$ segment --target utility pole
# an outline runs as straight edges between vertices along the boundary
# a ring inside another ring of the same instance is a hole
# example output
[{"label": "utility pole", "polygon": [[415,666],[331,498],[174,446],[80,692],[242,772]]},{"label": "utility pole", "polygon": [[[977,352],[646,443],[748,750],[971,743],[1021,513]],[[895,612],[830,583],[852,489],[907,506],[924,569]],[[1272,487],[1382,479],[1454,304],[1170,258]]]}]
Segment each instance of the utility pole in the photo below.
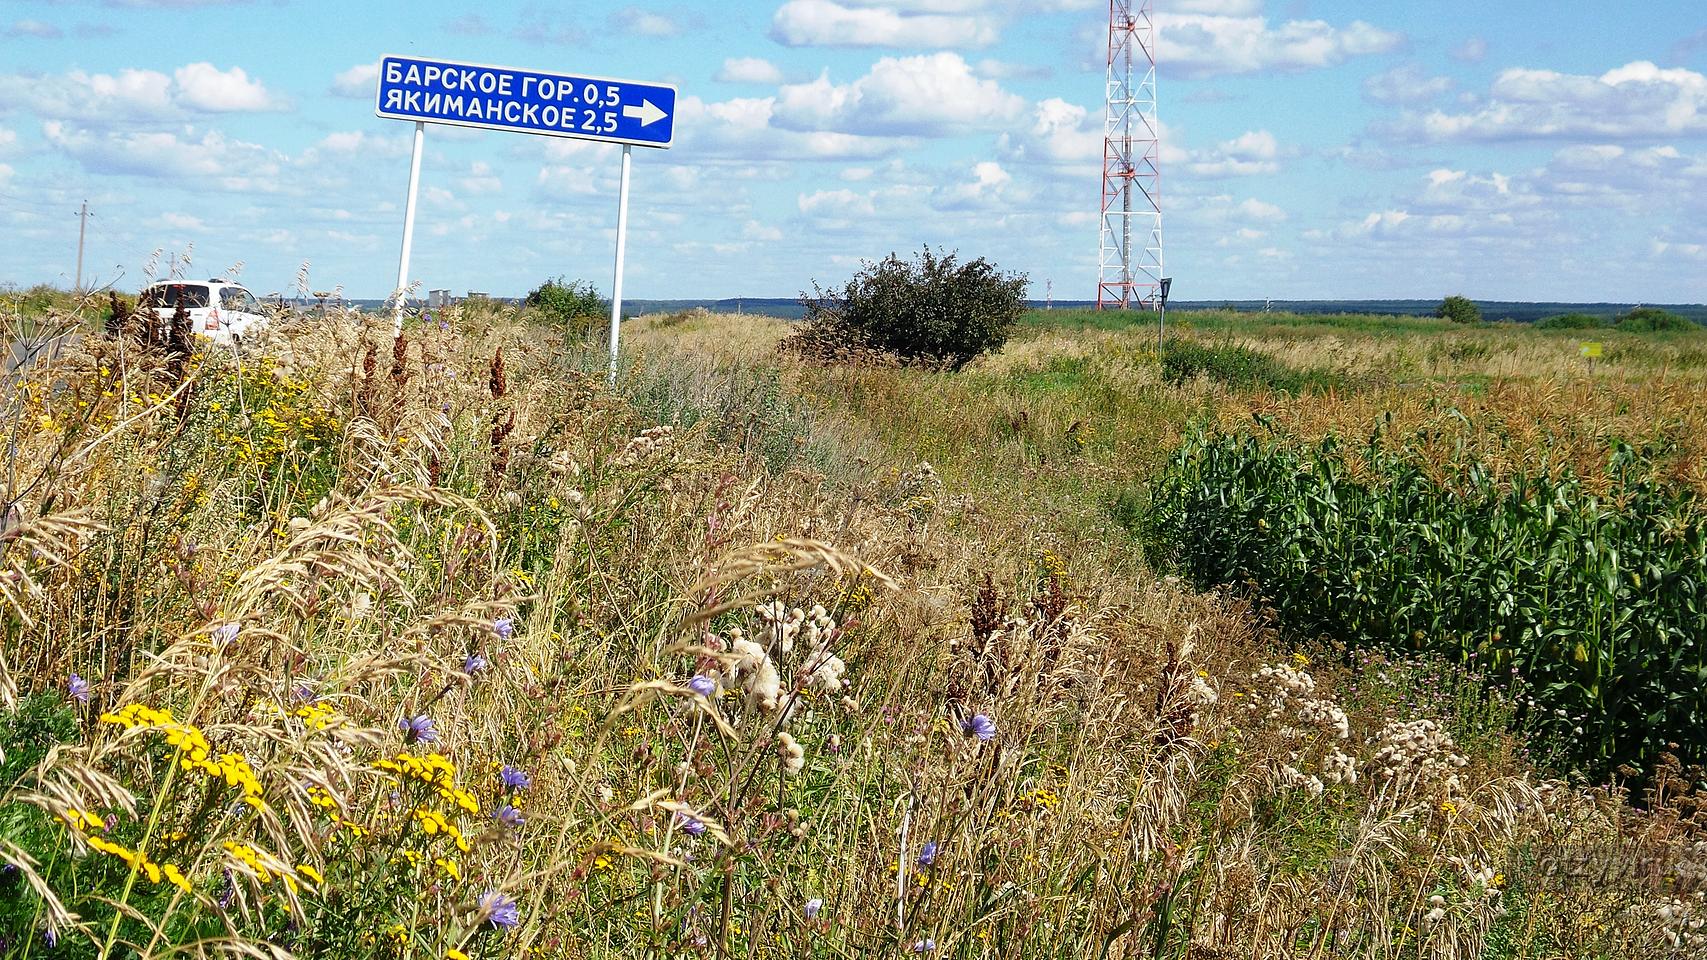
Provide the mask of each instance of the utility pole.
[{"label": "utility pole", "polygon": [[81,277],[83,265],[87,217],[94,215],[89,213],[86,199],[82,204],[78,216],[80,221],[76,273],[76,279],[73,292],[81,292],[82,288]]}]

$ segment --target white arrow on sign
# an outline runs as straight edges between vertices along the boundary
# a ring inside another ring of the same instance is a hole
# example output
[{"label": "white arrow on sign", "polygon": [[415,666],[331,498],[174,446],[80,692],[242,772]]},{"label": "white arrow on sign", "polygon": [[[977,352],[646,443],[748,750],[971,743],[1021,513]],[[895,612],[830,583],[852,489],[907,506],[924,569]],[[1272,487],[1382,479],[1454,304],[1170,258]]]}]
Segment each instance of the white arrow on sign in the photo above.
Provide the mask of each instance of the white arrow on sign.
[{"label": "white arrow on sign", "polygon": [[642,128],[666,117],[666,113],[650,101],[643,99],[642,106],[623,106],[623,113],[626,118],[640,118]]}]

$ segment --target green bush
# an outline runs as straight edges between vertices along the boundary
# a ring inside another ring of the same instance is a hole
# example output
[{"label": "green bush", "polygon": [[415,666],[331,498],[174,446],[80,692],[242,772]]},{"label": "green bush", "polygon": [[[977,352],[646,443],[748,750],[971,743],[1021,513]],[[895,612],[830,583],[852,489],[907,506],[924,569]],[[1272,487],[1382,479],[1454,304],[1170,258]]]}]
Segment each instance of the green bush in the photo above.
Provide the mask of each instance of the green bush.
[{"label": "green bush", "polygon": [[1026,275],[1002,273],[995,265],[982,258],[961,264],[955,254],[939,255],[927,247],[913,259],[905,262],[893,253],[878,263],[868,263],[842,288],[800,296],[806,309],[803,332],[791,341],[793,347],[821,355],[872,351],[893,356],[905,363],[921,363],[957,369],[983,353],[1000,348],[1025,309]]},{"label": "green bush", "polygon": [[1614,497],[1598,496],[1578,477],[1537,475],[1496,480],[1477,464],[1467,464],[1451,489],[1434,482],[1411,451],[1373,442],[1354,477],[1331,438],[1313,449],[1245,436],[1195,437],[1176,452],[1156,486],[1147,537],[1157,552],[1202,586],[1254,583],[1290,629],[1307,638],[1326,636],[1350,645],[1434,654],[1526,681],[1537,703],[1527,722],[1563,746],[1576,767],[1603,777],[1628,762],[1650,769],[1671,742],[1686,764],[1707,761],[1707,529],[1694,496],[1656,482],[1650,456],[1620,446],[1607,471]]},{"label": "green bush", "polygon": [[1638,307],[1616,318],[1616,328],[1623,332],[1641,333],[1658,332],[1694,332],[1701,329],[1700,325],[1680,315],[1655,307]]},{"label": "green bush", "polygon": [[1162,354],[1162,376],[1170,384],[1177,387],[1202,375],[1229,388],[1264,388],[1296,394],[1337,385],[1338,378],[1331,374],[1315,371],[1298,371],[1266,353],[1235,344],[1205,345],[1183,340],[1172,340],[1167,343]]},{"label": "green bush", "polygon": [[602,297],[591,281],[567,281],[560,276],[543,283],[528,294],[524,301],[524,306],[535,310],[550,323],[562,326],[572,332],[587,332],[597,328],[610,314],[609,300]]},{"label": "green bush", "polygon": [[1482,322],[1482,315],[1479,307],[1471,300],[1463,296],[1453,295],[1445,298],[1436,311],[1436,316],[1463,324],[1476,324]]},{"label": "green bush", "polygon": [[1558,330],[1597,329],[1609,326],[1609,322],[1606,318],[1580,313],[1570,313],[1550,317],[1537,321],[1535,325],[1537,329]]}]

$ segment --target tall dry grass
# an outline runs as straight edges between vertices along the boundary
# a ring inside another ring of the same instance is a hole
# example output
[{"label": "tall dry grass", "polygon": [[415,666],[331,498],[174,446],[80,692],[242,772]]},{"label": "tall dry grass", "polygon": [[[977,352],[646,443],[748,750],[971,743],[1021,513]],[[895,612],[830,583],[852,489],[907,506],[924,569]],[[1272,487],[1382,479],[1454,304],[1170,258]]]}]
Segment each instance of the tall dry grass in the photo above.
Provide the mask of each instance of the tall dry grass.
[{"label": "tall dry grass", "polygon": [[[7,955],[494,956],[1649,956],[1697,948],[1702,902],[1687,880],[1693,811],[1664,796],[1640,814],[1618,797],[1546,782],[1523,767],[1499,710],[1441,666],[1370,659],[1339,667],[1278,646],[1261,613],[1233,596],[1197,595],[1109,560],[1115,548],[1076,541],[1039,486],[988,480],[988,467],[1085,472],[1068,422],[1086,400],[1006,409],[973,372],[933,383],[907,371],[818,371],[755,359],[763,336],[706,320],[697,363],[656,334],[617,395],[551,334],[503,322],[465,326],[453,311],[395,341],[356,314],[281,326],[252,349],[170,356],[128,340],[96,338],[25,374],[0,409],[15,439],[0,547],[0,765],[0,937]],[[1635,855],[1661,865],[1653,875],[1582,876]],[[1072,445],[1041,457],[1024,439],[1040,420]],[[944,452],[951,468],[918,462],[919,443]]]}]

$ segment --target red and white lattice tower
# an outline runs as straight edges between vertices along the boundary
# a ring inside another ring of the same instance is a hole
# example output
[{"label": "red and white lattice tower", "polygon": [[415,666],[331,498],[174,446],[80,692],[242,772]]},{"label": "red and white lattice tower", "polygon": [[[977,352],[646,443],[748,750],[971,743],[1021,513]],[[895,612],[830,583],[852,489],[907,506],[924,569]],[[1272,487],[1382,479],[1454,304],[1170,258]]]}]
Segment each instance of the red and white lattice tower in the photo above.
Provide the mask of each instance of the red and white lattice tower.
[{"label": "red and white lattice tower", "polygon": [[1162,221],[1159,187],[1160,139],[1157,116],[1155,41],[1156,33],[1152,0],[1110,0],[1106,93],[1105,134],[1101,197],[1098,308],[1157,308],[1160,304],[1163,272]]}]

